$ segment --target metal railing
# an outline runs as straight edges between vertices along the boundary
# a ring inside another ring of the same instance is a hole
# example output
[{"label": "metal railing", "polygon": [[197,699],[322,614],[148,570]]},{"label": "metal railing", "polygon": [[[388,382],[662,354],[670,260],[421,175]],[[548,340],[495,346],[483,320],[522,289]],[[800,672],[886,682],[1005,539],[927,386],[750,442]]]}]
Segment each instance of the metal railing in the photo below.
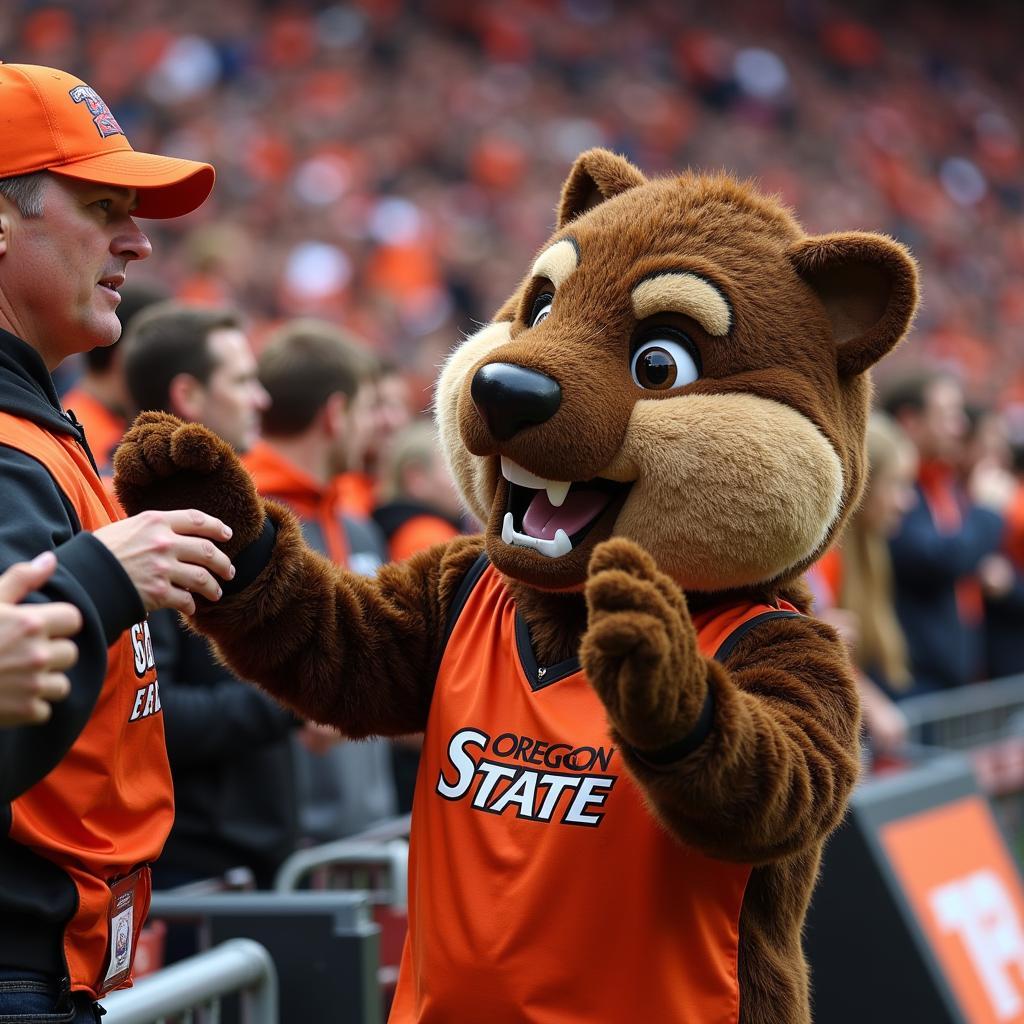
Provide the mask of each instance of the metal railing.
[{"label": "metal railing", "polygon": [[277,974],[273,961],[265,947],[249,939],[237,938],[226,941],[212,949],[165,968],[138,981],[133,989],[113,992],[101,1000],[106,1012],[103,1024],[162,1024],[172,1018],[182,1018],[190,1022],[196,1020],[196,1010],[202,1014],[200,1019],[213,1024],[219,1019],[219,1002],[224,996],[240,993],[244,1024],[279,1024]]},{"label": "metal railing", "polygon": [[964,750],[998,741],[1013,736],[1024,736],[1024,675],[988,682],[972,684],[945,691],[908,698],[899,705],[910,726],[910,737],[913,741],[952,750]]},{"label": "metal railing", "polygon": [[339,840],[296,852],[286,859],[275,876],[274,889],[279,892],[295,891],[304,878],[327,872],[331,877],[323,879],[324,887],[360,889],[368,891],[374,903],[386,904],[396,909],[404,909],[407,904],[408,872],[408,843],[401,839],[392,839],[382,843],[351,840]]},{"label": "metal railing", "polygon": [[[372,918],[369,898],[364,892],[223,892],[191,896],[164,890],[153,894],[150,917],[176,923],[195,922],[200,928],[201,941],[212,949],[235,937],[254,939],[268,951],[275,965],[280,993],[280,1024],[381,1024],[381,993],[377,977],[381,928]],[[225,1019],[233,1006],[225,1006]]]}]

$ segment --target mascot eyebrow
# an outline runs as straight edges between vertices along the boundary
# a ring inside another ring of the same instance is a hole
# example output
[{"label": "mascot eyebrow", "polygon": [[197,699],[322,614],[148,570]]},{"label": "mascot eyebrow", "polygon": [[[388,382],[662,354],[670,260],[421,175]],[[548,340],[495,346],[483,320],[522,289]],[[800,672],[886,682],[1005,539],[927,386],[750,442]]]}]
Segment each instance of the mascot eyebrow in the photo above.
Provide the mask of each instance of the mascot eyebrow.
[{"label": "mascot eyebrow", "polygon": [[572,238],[566,238],[545,249],[538,257],[531,270],[531,276],[548,278],[557,290],[578,267],[580,260],[579,244]]},{"label": "mascot eyebrow", "polygon": [[642,320],[657,313],[673,312],[691,316],[713,337],[721,337],[727,335],[732,323],[732,311],[728,300],[718,288],[705,279],[691,272],[681,270],[661,272],[646,277],[633,288],[631,295],[634,313],[637,320]]},{"label": "mascot eyebrow", "polygon": [[[727,334],[732,324],[732,313],[729,301],[719,289],[704,278],[688,271],[660,271],[643,279],[632,289],[631,298],[634,315],[639,321],[658,313],[673,312],[691,316],[713,337],[721,337]],[[579,265],[581,253],[578,244],[574,238],[565,238],[550,246],[538,256],[531,270],[531,277],[549,279],[557,291]]]}]

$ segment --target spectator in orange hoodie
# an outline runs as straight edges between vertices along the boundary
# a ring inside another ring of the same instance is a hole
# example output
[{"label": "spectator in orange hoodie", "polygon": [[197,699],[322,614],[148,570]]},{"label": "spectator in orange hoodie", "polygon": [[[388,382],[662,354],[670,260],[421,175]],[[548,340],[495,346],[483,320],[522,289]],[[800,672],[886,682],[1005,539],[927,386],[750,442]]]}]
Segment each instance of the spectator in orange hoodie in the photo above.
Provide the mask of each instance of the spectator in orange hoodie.
[{"label": "spectator in orange hoodie", "polygon": [[[388,450],[382,475],[382,492],[387,501],[375,509],[373,517],[387,539],[389,558],[393,561],[402,560],[435,544],[445,542],[463,530],[463,512],[460,498],[442,454],[434,425],[430,420],[421,419],[410,423],[397,433]],[[393,766],[399,810],[403,814],[411,811],[422,736],[409,736],[396,739],[393,750]]]},{"label": "spectator in orange hoodie", "polygon": [[[354,404],[366,363],[366,354],[352,338],[328,322],[300,319],[288,324],[270,338],[259,359],[259,377],[272,402],[263,415],[263,439],[244,459],[262,495],[288,504],[300,519],[307,543],[339,564],[370,576],[386,559],[386,546],[374,522],[347,513],[341,505],[338,475],[346,467],[352,447]],[[300,814],[304,834],[320,842],[352,834],[397,811],[389,745],[386,741],[336,743],[319,731],[306,730],[298,759]]]}]

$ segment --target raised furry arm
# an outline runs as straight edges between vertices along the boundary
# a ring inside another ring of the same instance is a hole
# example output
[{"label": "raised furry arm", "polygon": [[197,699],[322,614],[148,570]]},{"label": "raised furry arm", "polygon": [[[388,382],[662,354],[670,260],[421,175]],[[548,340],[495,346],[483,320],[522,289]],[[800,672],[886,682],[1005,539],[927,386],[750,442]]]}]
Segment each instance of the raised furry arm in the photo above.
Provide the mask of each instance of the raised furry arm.
[{"label": "raised furry arm", "polygon": [[[119,446],[115,459],[117,492],[130,515],[146,509],[197,508],[221,519],[235,532],[223,546],[239,571],[235,580],[224,586],[224,597],[215,605],[198,597],[194,625],[215,640],[224,659],[240,677],[256,682],[307,718],[334,725],[350,736],[409,733],[424,728],[450,602],[463,576],[482,549],[482,539],[459,538],[398,565],[385,566],[374,580],[343,570],[305,546],[297,519],[284,507],[262,500],[231,447],[207,429],[163,413],[149,412],[140,415]],[[268,517],[276,529],[276,535],[265,524]]]},{"label": "raised furry arm", "polygon": [[405,562],[385,565],[374,579],[341,569],[306,546],[297,521],[289,511],[269,501],[266,508],[278,531],[271,559],[252,585],[218,603],[205,602],[192,619],[195,627],[213,639],[221,656],[238,675],[255,682],[306,718],[335,726],[348,736],[397,735],[424,729],[450,605],[460,581],[482,549],[481,538],[459,538],[426,551]]},{"label": "raised furry arm", "polygon": [[676,835],[716,857],[755,863],[771,861],[821,841],[840,821],[859,771],[859,702],[845,653],[831,628],[809,617],[772,619],[756,626],[742,639],[724,665],[703,658],[707,683],[712,691],[714,718],[709,735],[692,754],[668,768],[654,768],[634,752],[624,751],[627,761],[649,796],[656,813]]}]

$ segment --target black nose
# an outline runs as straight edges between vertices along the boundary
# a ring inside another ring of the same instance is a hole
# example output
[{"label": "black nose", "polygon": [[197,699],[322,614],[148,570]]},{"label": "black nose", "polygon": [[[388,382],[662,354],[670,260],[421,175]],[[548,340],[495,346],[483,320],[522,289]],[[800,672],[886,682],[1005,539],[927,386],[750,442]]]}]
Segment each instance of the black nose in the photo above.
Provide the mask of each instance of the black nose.
[{"label": "black nose", "polygon": [[561,405],[561,389],[557,382],[543,373],[517,365],[505,363],[491,363],[480,368],[473,377],[471,388],[472,399],[486,422],[493,436],[499,440],[507,440],[527,427],[544,423],[552,417]]}]

